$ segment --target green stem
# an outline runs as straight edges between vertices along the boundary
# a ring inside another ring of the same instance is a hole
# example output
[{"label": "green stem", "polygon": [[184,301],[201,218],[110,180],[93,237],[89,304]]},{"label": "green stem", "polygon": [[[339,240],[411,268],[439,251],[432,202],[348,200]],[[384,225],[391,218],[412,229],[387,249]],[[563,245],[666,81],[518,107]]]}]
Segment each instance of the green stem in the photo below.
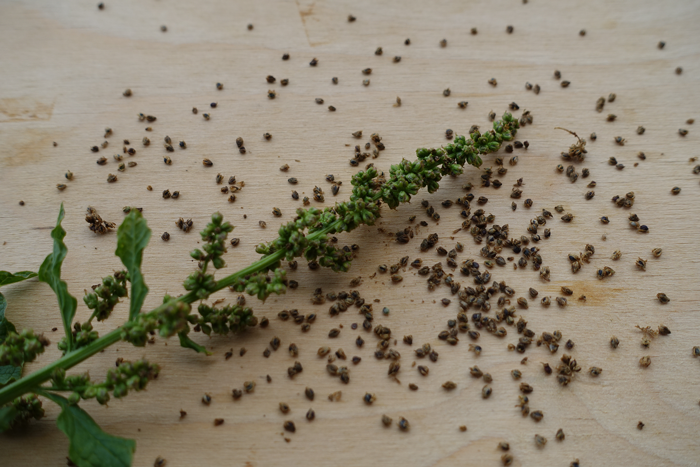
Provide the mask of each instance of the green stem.
[{"label": "green stem", "polygon": [[84,347],[69,353],[39,370],[1,389],[0,390],[0,407],[27,393],[36,391],[41,384],[49,380],[54,371],[58,368],[68,369],[78,364],[107,347],[119,341],[121,337],[121,329],[116,329]]},{"label": "green stem", "polygon": [[94,319],[96,315],[98,310],[96,308],[91,315],[87,322],[89,324],[91,324],[92,320]]},{"label": "green stem", "polygon": [[[0,407],[29,392],[35,392],[40,389],[40,385],[49,380],[53,372],[58,368],[66,370],[71,368],[120,340],[121,327],[99,338],[90,344],[73,352],[68,353],[61,358],[33,373],[5,387],[0,390]],[[268,268],[284,258],[285,251],[278,251],[253,263],[249,266],[218,281],[212,293],[234,284],[238,279]],[[163,309],[173,302],[193,303],[199,299],[193,291],[162,305],[153,310]],[[308,236],[309,240],[316,240],[322,236],[335,230],[341,222],[337,221],[328,226]]]},{"label": "green stem", "polygon": [[[279,250],[253,263],[247,267],[218,281],[214,291],[218,291],[225,287],[235,284],[239,278],[247,276],[266,269],[284,258],[285,254],[285,250]],[[332,223],[326,227],[307,236],[307,240],[311,241],[315,240],[335,230],[340,226],[341,221],[339,220]]]}]

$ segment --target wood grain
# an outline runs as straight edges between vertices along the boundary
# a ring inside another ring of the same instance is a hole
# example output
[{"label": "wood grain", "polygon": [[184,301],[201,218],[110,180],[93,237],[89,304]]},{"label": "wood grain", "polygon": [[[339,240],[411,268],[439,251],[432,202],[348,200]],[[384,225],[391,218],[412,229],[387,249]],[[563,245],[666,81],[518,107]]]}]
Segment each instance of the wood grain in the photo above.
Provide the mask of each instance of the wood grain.
[{"label": "wood grain", "polygon": [[[355,130],[382,135],[386,148],[374,162],[383,171],[420,148],[443,145],[445,128],[463,135],[473,123],[488,129],[488,111],[503,112],[512,101],[533,112],[535,121],[517,135],[531,145],[502,179],[504,187],[473,190],[490,199],[484,208],[520,237],[535,214],[560,204],[576,216],[571,224],[550,220],[551,238],[538,244],[553,281],[544,283],[533,269],[494,268],[493,278],[506,281],[522,297],[530,286],[555,298],[564,284],[576,292],[567,308],[532,306],[520,312],[535,332],[560,330],[584,370],[568,388],[545,375],[539,362],[558,363],[559,357],[533,345],[527,365],[505,347],[519,337],[513,328],[502,341],[482,331],[480,357],[468,351],[468,337],[452,348],[436,338],[458,307],[446,286],[429,293],[423,277],[408,269],[397,286],[381,275],[370,278],[380,263],[393,264],[405,255],[432,264],[444,258],[419,251],[420,239],[436,231],[448,250],[459,240],[467,246],[457,259],[479,258],[480,248],[466,232],[452,233],[462,222],[457,208],[442,209],[439,201],[461,197],[464,182],[478,184],[480,172],[472,169],[457,179],[446,179],[437,194],[422,193],[393,213],[385,210],[380,223],[340,236],[339,242],[361,245],[349,274],[309,270],[304,264],[288,276],[300,282],[298,289],[260,304],[251,299],[257,315],[270,317],[270,327],[228,337],[195,337],[215,353],[207,359],[161,338],[144,350],[119,343],[76,368],[99,380],[118,358],[146,357],[162,366],[162,375],[147,391],[104,406],[82,404],[108,432],[137,439],[136,466],[149,466],[161,454],[171,466],[268,465],[501,465],[497,442],[508,441],[517,466],[566,465],[577,457],[583,466],[700,466],[697,428],[700,422],[700,363],[690,355],[698,339],[699,179],[689,158],[699,156],[697,126],[684,123],[698,114],[700,70],[700,3],[679,1],[509,1],[435,2],[310,1],[107,2],[102,12],[90,1],[34,1],[0,3],[0,268],[7,270],[37,269],[51,247],[49,234],[61,202],[65,202],[68,256],[62,273],[74,295],[120,267],[114,234],[95,236],[83,221],[86,206],[94,206],[105,219],[120,223],[123,206],[141,206],[154,235],[143,259],[150,308],[165,294],[181,294],[181,282],[194,266],[188,255],[209,215],[218,209],[235,224],[240,246],[228,252],[226,274],[255,260],[254,245],[272,239],[281,220],[270,214],[275,205],[289,220],[301,203],[290,198],[292,188],[309,197],[314,185],[324,188],[327,207],[335,201],[324,178],[329,172],[344,182],[337,199],[348,199]],[[335,319],[309,301],[314,288],[340,292],[357,276],[364,278],[358,291],[375,306],[376,322],[391,327],[403,359],[398,383],[386,376],[388,363],[374,360],[375,337],[358,350],[350,324],[362,322],[354,307]],[[68,440],[55,428],[56,409],[47,403],[47,418],[0,440],[4,465],[64,466]],[[33,280],[3,288],[10,318],[18,327],[31,327],[59,341],[60,320],[50,288]],[[573,139],[555,126],[598,135],[583,164],[592,175],[573,184],[554,169]],[[315,350],[323,344],[363,358],[346,386],[328,375]],[[546,413],[541,423],[521,417],[517,408],[518,383],[509,374],[517,367],[534,388],[530,406]],[[426,378],[416,373],[412,349],[400,340],[412,333],[415,347],[428,341],[441,355]],[[429,222],[407,246],[393,243],[387,233],[404,229],[411,215]],[[319,314],[309,334],[276,317],[281,309]],[[247,183],[231,205],[213,180],[218,172]],[[642,349],[636,324],[657,326],[664,322],[673,332]],[[576,276],[571,273],[566,254],[581,251],[586,243],[595,244],[596,255]],[[112,154],[121,152],[123,138],[135,148],[137,166],[118,173]],[[482,381],[468,376],[473,364],[493,375],[493,397],[481,399]],[[163,165],[161,140],[166,135],[189,146],[172,154],[173,166]],[[290,381],[285,370],[294,361],[285,350],[295,341],[305,371]],[[257,381],[255,393],[233,402],[230,390],[248,380]],[[381,414],[411,421],[408,433],[380,425]],[[609,199],[633,190],[637,201],[631,210],[618,209]],[[652,231],[644,236],[629,228],[626,217],[634,211]],[[523,177],[524,197],[511,212],[510,186]],[[418,201],[430,200],[442,217],[438,224],[427,218]],[[274,335],[282,340],[282,348],[266,360],[261,354]],[[89,148],[102,142],[105,126],[113,129],[108,148],[94,155]],[[608,264],[618,272],[610,280],[597,281],[594,271]],[[109,330],[128,315],[124,304],[99,331]],[[187,234],[175,230],[178,217],[192,218],[196,227]],[[597,97],[618,94],[601,114],[594,110]],[[151,133],[135,116],[140,112],[157,116]],[[59,356],[54,345],[27,372]],[[297,424],[297,433],[283,436],[282,423],[289,418]],[[163,189],[180,190],[180,200],[161,199]],[[583,200],[590,180],[597,182],[595,199]],[[550,439],[544,450],[534,446],[536,432]],[[362,87],[362,68],[372,67],[370,86]],[[645,273],[634,268],[637,256],[650,260]],[[556,68],[571,85],[563,89],[552,75]],[[642,355],[651,355],[653,364],[645,370],[637,362]],[[542,86],[539,96],[524,89],[525,81]],[[672,302],[662,307],[654,296],[663,290]],[[372,407],[361,402],[366,391],[378,396]],[[340,338],[328,340],[328,329],[342,325]],[[90,314],[80,299],[77,318],[84,321]],[[585,374],[594,365],[605,369],[598,379]],[[316,390],[314,403],[303,397],[306,385]],[[626,166],[620,171],[607,164],[611,155]],[[614,352],[607,343],[614,333],[622,343]],[[248,153],[240,155],[234,144],[242,136]],[[459,387],[448,393],[440,385],[452,379]],[[342,390],[341,402],[329,402],[327,394]],[[293,408],[285,417],[277,408],[282,400]],[[214,398],[210,407],[199,403],[205,391]],[[557,443],[553,434],[562,427],[567,440]],[[317,412],[313,423],[303,417],[310,406]],[[608,259],[616,248],[624,254],[617,263]],[[101,154],[111,159],[105,167],[94,164]],[[661,259],[650,256],[654,247],[664,248]],[[107,184],[107,173],[118,174],[119,182]],[[615,135],[628,139],[623,147],[612,142]],[[522,206],[525,197],[535,201],[530,211]],[[62,177],[67,169],[76,175],[70,183]],[[292,175],[300,180],[295,188],[285,181]],[[231,348],[236,355],[226,362],[222,355]],[[173,237],[166,243],[158,238],[166,230]],[[229,291],[211,298],[236,299]],[[277,99],[267,99],[267,89],[277,90]],[[604,121],[608,112],[618,115],[614,123]],[[669,194],[673,185],[683,188],[679,196]],[[202,166],[204,156],[215,162],[212,168]]]}]

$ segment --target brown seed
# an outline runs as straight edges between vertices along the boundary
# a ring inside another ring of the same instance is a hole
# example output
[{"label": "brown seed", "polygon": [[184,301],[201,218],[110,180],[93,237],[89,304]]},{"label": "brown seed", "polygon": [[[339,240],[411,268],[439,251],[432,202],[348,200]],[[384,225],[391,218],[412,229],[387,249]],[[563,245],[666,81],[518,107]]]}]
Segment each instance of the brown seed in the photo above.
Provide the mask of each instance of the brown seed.
[{"label": "brown seed", "polygon": [[305,395],[309,400],[313,401],[315,396],[313,389],[306,387],[305,390]]},{"label": "brown seed", "polygon": [[535,440],[537,447],[542,448],[546,445],[547,441],[548,440],[544,437],[538,434],[535,435]]},{"label": "brown seed", "polygon": [[290,421],[285,421],[283,425],[284,429],[289,432],[295,432],[296,430],[294,422]]},{"label": "brown seed", "polygon": [[400,363],[397,361],[392,361],[392,362],[389,367],[388,374],[390,376],[396,376],[400,369]]}]

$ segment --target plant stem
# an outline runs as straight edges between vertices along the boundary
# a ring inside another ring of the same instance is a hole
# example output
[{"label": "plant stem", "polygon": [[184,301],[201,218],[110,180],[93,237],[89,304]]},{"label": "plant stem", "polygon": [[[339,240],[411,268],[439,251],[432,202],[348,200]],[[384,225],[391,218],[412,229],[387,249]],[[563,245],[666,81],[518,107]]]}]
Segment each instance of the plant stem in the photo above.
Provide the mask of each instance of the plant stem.
[{"label": "plant stem", "polygon": [[[38,391],[40,385],[49,380],[53,372],[58,368],[68,370],[95,354],[119,341],[121,337],[121,328],[117,328],[86,346],[75,351],[68,353],[61,358],[33,373],[5,387],[0,390],[0,407],[27,393]],[[234,284],[238,279],[265,269],[279,261],[284,257],[284,251],[280,250],[253,263],[249,266],[218,281],[212,293]],[[199,299],[193,291],[157,307],[154,311],[164,308],[175,302],[193,303]],[[336,221],[328,226],[307,236],[308,240],[315,240],[339,227],[340,221]]]},{"label": "plant stem", "polygon": [[85,347],[69,353],[39,370],[1,389],[0,390],[0,407],[25,394],[37,390],[40,384],[47,382],[56,368],[68,369],[80,363],[101,350],[117,342],[121,339],[121,329],[115,329]]}]

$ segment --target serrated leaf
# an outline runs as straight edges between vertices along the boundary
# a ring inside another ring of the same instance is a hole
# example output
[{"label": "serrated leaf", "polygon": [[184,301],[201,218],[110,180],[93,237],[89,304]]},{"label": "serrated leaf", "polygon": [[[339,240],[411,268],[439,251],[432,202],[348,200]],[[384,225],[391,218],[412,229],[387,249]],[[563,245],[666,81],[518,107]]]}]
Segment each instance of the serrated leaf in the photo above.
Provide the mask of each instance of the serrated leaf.
[{"label": "serrated leaf", "polygon": [[62,412],[57,419],[57,427],[68,436],[70,444],[69,449],[69,459],[79,467],[131,467],[136,444],[134,440],[113,436],[106,433],[99,427],[89,414],[76,405],[70,405],[65,397],[46,392],[44,395],[62,408]]},{"label": "serrated leaf", "polygon": [[129,273],[131,285],[131,293],[129,319],[132,320],[138,315],[149,290],[145,283],[140,269],[141,267],[143,251],[147,245],[150,239],[151,231],[148,227],[146,221],[138,210],[132,209],[128,216],[124,219],[117,232],[117,247],[115,254],[119,257]]},{"label": "serrated leaf", "polygon": [[[7,302],[4,296],[0,292],[0,345],[4,342],[9,332],[17,333],[16,332],[15,326],[4,317],[7,305]],[[22,370],[23,365],[17,367],[12,365],[7,365],[5,366],[0,366],[0,387],[5,385],[14,380],[17,380],[21,378]]]},{"label": "serrated leaf", "polygon": [[204,353],[207,355],[211,355],[211,352],[207,351],[205,347],[198,344],[189,338],[187,334],[181,333],[177,333],[180,341],[181,347],[188,348],[192,349],[199,353]]},{"label": "serrated leaf", "polygon": [[11,423],[15,418],[17,414],[17,409],[12,405],[0,408],[0,433],[7,431],[11,428]]},{"label": "serrated leaf", "polygon": [[38,276],[39,280],[48,284],[54,291],[57,297],[64,328],[68,342],[68,352],[72,351],[73,341],[71,325],[77,308],[77,299],[69,294],[66,282],[61,280],[60,276],[62,263],[67,253],[67,248],[63,241],[66,234],[65,230],[60,226],[65,214],[63,204],[61,204],[56,226],[51,232],[51,236],[54,240],[53,248],[53,252],[47,256],[40,268]]},{"label": "serrated leaf", "polygon": [[37,276],[37,273],[30,271],[23,271],[15,273],[14,274],[7,271],[0,271],[0,286],[8,285],[14,283],[23,281]]}]

